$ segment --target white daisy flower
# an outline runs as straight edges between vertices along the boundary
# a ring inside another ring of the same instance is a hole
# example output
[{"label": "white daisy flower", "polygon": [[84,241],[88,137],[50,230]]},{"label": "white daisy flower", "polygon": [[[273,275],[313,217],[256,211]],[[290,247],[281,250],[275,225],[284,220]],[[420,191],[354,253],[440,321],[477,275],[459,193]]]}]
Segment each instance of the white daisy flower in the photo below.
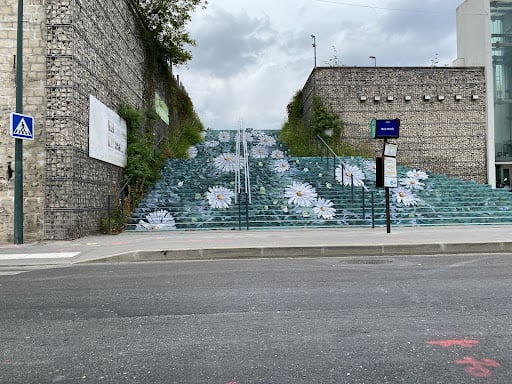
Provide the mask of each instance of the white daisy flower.
[{"label": "white daisy flower", "polygon": [[284,158],[284,152],[280,150],[275,150],[271,152],[271,158],[276,159],[280,159]]},{"label": "white daisy flower", "polygon": [[231,140],[231,136],[230,132],[224,131],[220,131],[218,135],[218,140],[221,142],[229,142]]},{"label": "white daisy flower", "polygon": [[175,221],[173,216],[166,210],[159,210],[150,213],[145,217],[147,221],[140,220],[136,227],[136,229],[140,231],[157,230],[172,230],[176,229]]},{"label": "white daisy flower", "polygon": [[232,172],[236,170],[237,166],[236,155],[232,153],[223,153],[214,158],[214,163],[217,169],[223,172]]},{"label": "white daisy flower", "polygon": [[424,180],[428,179],[428,174],[422,171],[421,171],[414,169],[412,170],[407,172],[407,177],[416,179],[417,180]]},{"label": "white daisy flower", "polygon": [[404,178],[400,179],[400,185],[412,190],[423,190],[425,185],[425,184],[414,178]]},{"label": "white daisy flower", "polygon": [[376,174],[377,167],[376,166],[376,162],[374,161],[365,161],[365,170],[371,173]]},{"label": "white daisy flower", "polygon": [[309,183],[305,183],[293,182],[292,184],[287,186],[285,190],[285,195],[288,199],[288,204],[303,207],[312,207],[317,196],[315,188]]},{"label": "white daisy flower", "polygon": [[290,168],[290,166],[287,160],[285,159],[281,159],[283,160],[276,160],[273,165],[274,169],[275,172],[279,173],[283,173],[289,170]]},{"label": "white daisy flower", "polygon": [[266,147],[264,146],[258,145],[254,147],[253,147],[251,151],[252,156],[255,158],[261,159],[262,158],[266,158],[268,155],[268,151]]},{"label": "white daisy flower", "polygon": [[196,157],[198,153],[198,149],[194,146],[192,146],[188,148],[187,152],[188,158],[192,159]]},{"label": "white daisy flower", "polygon": [[253,137],[258,138],[258,139],[262,137],[262,136],[266,134],[263,131],[259,130],[252,130],[252,133]]},{"label": "white daisy flower", "polygon": [[228,208],[231,204],[234,196],[234,192],[226,188],[219,186],[213,186],[215,187],[210,187],[207,193],[207,199],[210,206],[215,209],[223,209]]},{"label": "white daisy flower", "polygon": [[335,173],[336,179],[340,184],[345,185],[351,185],[353,180],[353,186],[364,186],[365,176],[361,169],[356,166],[349,165],[345,165],[343,168],[341,164],[337,166]]},{"label": "white daisy flower", "polygon": [[215,140],[209,140],[204,143],[205,146],[209,148],[213,148],[219,145],[219,142]]},{"label": "white daisy flower", "polygon": [[184,183],[183,181],[179,181],[177,184],[178,187],[183,187]]},{"label": "white daisy flower", "polygon": [[406,206],[413,206],[417,205],[418,201],[417,197],[409,190],[403,187],[400,187],[393,190],[395,197],[396,201],[405,205]]},{"label": "white daisy flower", "polygon": [[276,141],[274,137],[265,134],[259,138],[259,145],[265,146],[268,147],[274,146],[276,143]]},{"label": "white daisy flower", "polygon": [[316,217],[324,219],[329,220],[333,219],[335,216],[336,210],[337,209],[333,208],[334,203],[330,200],[326,200],[322,198],[319,199],[314,202],[313,212],[318,216]]}]

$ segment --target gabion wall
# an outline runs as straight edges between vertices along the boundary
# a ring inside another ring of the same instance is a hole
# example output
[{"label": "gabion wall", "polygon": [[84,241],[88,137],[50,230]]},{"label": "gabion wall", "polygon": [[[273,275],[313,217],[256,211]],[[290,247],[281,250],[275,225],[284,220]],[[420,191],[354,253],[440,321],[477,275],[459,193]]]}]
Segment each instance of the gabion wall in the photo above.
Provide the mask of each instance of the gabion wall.
[{"label": "gabion wall", "polygon": [[321,67],[313,71],[303,90],[303,99],[305,115],[310,113],[313,95],[320,96],[327,107],[338,114],[345,124],[344,140],[351,145],[379,156],[382,152],[382,140],[370,140],[369,124],[372,119],[401,119],[400,138],[396,141],[399,145],[398,162],[430,172],[446,174],[481,183],[487,183],[487,137],[485,75],[483,68],[425,67]]},{"label": "gabion wall", "polygon": [[[45,135],[44,128],[45,106],[45,89],[46,71],[45,66],[46,44],[46,6],[44,0],[25,1],[23,23],[23,96],[23,112],[35,118],[35,141],[23,140],[23,196],[25,241],[40,240],[43,236],[43,226],[45,159],[44,145]],[[16,111],[16,65],[17,43],[17,0],[2,0],[0,22],[0,181],[0,241],[13,242],[14,192],[14,176],[10,171],[15,169],[14,139],[9,136],[10,113]]]},{"label": "gabion wall", "polygon": [[144,52],[137,28],[137,19],[127,2],[115,0],[47,0],[47,43],[46,60],[47,70],[46,89],[47,109],[45,122],[46,140],[46,160],[44,224],[44,239],[71,239],[98,232],[102,217],[106,211],[108,194],[116,194],[122,183],[122,168],[89,157],[89,95],[93,95],[114,111],[123,99],[135,107],[142,107],[144,80]]}]

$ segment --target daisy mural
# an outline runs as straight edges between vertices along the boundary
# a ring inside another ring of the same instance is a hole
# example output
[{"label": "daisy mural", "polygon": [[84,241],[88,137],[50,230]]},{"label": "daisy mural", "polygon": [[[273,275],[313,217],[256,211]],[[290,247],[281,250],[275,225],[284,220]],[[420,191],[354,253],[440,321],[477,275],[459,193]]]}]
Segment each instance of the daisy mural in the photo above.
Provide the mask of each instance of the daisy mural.
[{"label": "daisy mural", "polygon": [[212,208],[217,209],[223,209],[227,208],[232,204],[232,200],[234,196],[234,192],[224,187],[220,186],[213,186],[215,187],[210,187],[207,193],[207,197],[208,203]]},{"label": "daisy mural", "polygon": [[273,152],[272,150],[270,157],[274,159],[280,159],[284,158],[284,152],[280,150],[274,150]]},{"label": "daisy mural", "polygon": [[205,144],[204,142],[205,147],[210,148],[214,148],[218,146],[219,144],[219,142],[215,140],[207,140],[209,141],[205,141]]},{"label": "daisy mural", "polygon": [[176,229],[175,220],[173,216],[166,210],[160,210],[150,213],[145,217],[147,221],[140,220],[136,226],[136,230],[140,231],[161,230],[172,230]]},{"label": "daisy mural", "polygon": [[276,143],[276,139],[271,136],[264,134],[259,140],[259,145],[265,146],[266,147],[270,147],[275,145]]},{"label": "daisy mural", "polygon": [[418,180],[424,180],[428,179],[428,174],[422,171],[421,171],[414,169],[412,170],[407,172],[406,174],[408,178],[412,178]]},{"label": "daisy mural", "polygon": [[415,178],[407,177],[408,178],[404,178],[400,179],[400,185],[412,190],[423,190],[425,185],[424,183]]},{"label": "daisy mural", "polygon": [[214,158],[214,164],[218,170],[219,170],[223,172],[232,172],[236,170],[237,168],[237,164],[236,155],[232,153],[222,153],[222,154]]},{"label": "daisy mural", "polygon": [[325,219],[327,220],[331,220],[335,217],[336,209],[332,207],[334,205],[332,201],[319,198],[321,199],[316,200],[314,204],[313,211],[317,216],[319,218]]},{"label": "daisy mural", "polygon": [[285,197],[288,198],[288,204],[297,206],[302,207],[309,207],[313,206],[316,199],[317,195],[315,188],[309,183],[305,183],[293,182],[292,184],[287,186],[285,190]]},{"label": "daisy mural", "polygon": [[260,145],[256,145],[258,146],[254,146],[251,150],[251,153],[254,158],[259,159],[267,158],[268,156],[268,151],[267,147]]},{"label": "daisy mural", "polygon": [[353,179],[353,186],[364,186],[365,175],[362,170],[358,167],[353,165],[346,165],[342,166],[341,164],[337,166],[335,173],[336,179],[340,184],[345,185],[351,185]]},{"label": "daisy mural", "polygon": [[403,187],[400,187],[393,190],[396,203],[400,203],[406,206],[416,206],[419,200],[418,199],[412,192],[412,191]]},{"label": "daisy mural", "polygon": [[283,160],[276,160],[273,164],[274,171],[278,173],[283,173],[289,170],[290,168],[290,166],[287,160],[285,159],[281,159]]},{"label": "daisy mural", "polygon": [[231,136],[230,132],[224,131],[220,131],[218,135],[218,140],[221,142],[229,142],[231,140]]}]

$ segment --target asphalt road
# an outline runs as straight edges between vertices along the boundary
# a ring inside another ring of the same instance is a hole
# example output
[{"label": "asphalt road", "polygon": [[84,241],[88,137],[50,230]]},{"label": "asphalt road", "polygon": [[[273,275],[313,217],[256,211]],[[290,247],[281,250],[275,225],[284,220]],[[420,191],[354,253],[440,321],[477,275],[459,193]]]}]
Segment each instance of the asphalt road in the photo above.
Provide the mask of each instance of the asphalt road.
[{"label": "asphalt road", "polygon": [[316,258],[84,265],[27,271],[14,275],[0,275],[0,383],[176,383],[207,384],[398,383],[512,383],[512,255],[474,255],[466,256],[377,258]]}]

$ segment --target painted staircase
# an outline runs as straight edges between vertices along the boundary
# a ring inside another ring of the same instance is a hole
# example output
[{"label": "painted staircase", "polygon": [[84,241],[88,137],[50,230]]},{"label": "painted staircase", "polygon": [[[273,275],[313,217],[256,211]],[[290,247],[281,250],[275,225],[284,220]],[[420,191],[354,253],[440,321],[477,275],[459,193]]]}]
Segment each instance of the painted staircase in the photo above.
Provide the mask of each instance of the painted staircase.
[{"label": "painted staircase", "polygon": [[[359,158],[341,158],[336,165],[331,157],[288,157],[284,145],[278,141],[277,131],[252,131],[247,138],[249,182],[245,182],[244,171],[240,179],[240,194],[235,170],[240,168],[236,155],[236,131],[210,131],[206,133],[204,143],[190,149],[191,159],[169,159],[161,171],[162,176],[153,189],[149,191],[134,212],[125,229],[134,231],[163,230],[265,229],[276,228],[352,226],[357,227],[386,226],[385,190],[375,188],[374,160]],[[400,187],[391,190],[391,217],[393,226],[478,225],[512,224],[512,194],[506,189],[493,189],[489,186],[410,169],[399,166]]]}]

